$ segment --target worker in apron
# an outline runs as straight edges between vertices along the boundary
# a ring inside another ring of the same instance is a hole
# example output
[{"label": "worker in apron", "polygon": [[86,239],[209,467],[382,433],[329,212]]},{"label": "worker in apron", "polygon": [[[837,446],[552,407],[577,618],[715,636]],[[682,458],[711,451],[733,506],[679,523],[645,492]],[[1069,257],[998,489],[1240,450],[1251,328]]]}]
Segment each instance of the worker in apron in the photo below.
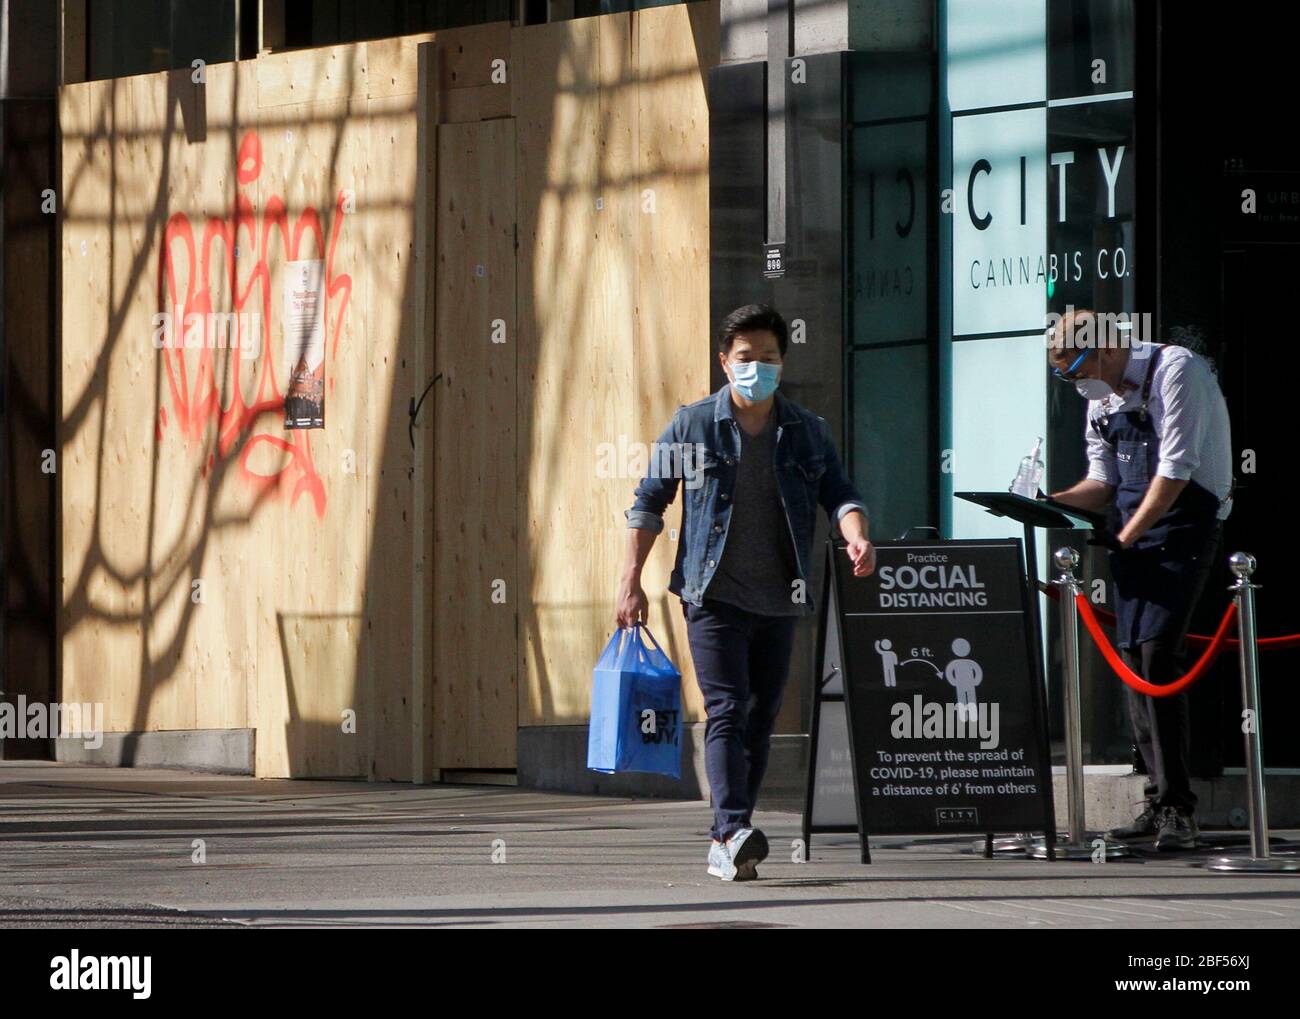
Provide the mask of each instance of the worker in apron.
[{"label": "worker in apron", "polygon": [[[1181,678],[1187,667],[1185,635],[1192,613],[1220,551],[1223,520],[1231,509],[1230,432],[1226,405],[1208,362],[1185,347],[1137,341],[1124,344],[1050,348],[1055,376],[1074,384],[1089,401],[1086,434],[1089,457],[1088,477],[1052,498],[1093,511],[1108,509],[1120,547],[1109,553],[1116,609],[1115,641],[1127,666],[1148,682],[1160,686]],[[1154,698],[1125,686],[1133,737],[1146,768],[1145,805],[1135,821],[1106,833],[1108,841],[1151,842],[1161,851],[1195,848],[1198,833],[1189,765],[1190,731],[1187,693]],[[1092,313],[1075,311],[1071,324],[1077,328]]]}]

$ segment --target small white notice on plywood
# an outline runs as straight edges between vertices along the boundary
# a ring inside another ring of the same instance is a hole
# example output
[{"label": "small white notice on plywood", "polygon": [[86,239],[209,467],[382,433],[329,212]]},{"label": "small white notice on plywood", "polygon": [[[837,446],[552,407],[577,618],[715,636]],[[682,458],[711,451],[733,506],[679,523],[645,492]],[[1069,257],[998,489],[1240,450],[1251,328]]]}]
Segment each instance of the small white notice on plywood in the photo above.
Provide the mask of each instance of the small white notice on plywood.
[{"label": "small white notice on plywood", "polygon": [[285,428],[323,428],[325,329],[324,261],[318,259],[289,261],[284,265],[283,315],[285,406]]}]

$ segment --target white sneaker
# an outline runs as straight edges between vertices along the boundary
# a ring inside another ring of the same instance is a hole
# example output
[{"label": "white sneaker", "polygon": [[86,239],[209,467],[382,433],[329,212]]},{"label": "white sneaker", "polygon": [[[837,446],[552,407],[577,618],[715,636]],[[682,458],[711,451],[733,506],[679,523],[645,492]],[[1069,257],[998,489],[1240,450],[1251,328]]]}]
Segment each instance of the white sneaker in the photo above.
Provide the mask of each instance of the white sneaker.
[{"label": "white sneaker", "polygon": [[726,845],[731,862],[737,872],[732,880],[743,881],[757,879],[756,866],[768,855],[768,845],[764,834],[756,828],[744,828],[734,833]]},{"label": "white sneaker", "polygon": [[737,870],[725,845],[716,842],[711,844],[708,856],[708,874],[726,881],[735,880]]}]

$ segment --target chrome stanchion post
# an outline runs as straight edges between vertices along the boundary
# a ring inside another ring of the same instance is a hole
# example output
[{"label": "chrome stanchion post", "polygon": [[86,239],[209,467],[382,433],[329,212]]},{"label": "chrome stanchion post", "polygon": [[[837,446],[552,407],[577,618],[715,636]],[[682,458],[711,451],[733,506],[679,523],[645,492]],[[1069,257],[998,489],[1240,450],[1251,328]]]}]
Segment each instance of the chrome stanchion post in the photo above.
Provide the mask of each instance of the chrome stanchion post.
[{"label": "chrome stanchion post", "polygon": [[1068,846],[1086,848],[1086,831],[1082,751],[1081,696],[1079,672],[1079,640],[1077,610],[1074,599],[1079,587],[1074,573],[1079,557],[1075,550],[1066,548],[1056,552],[1056,564],[1061,573],[1057,583],[1061,590],[1060,611],[1064,681],[1063,698],[1065,733],[1068,819]]},{"label": "chrome stanchion post", "polygon": [[1206,863],[1207,868],[1218,871],[1250,871],[1279,872],[1300,870],[1300,859],[1273,857],[1270,850],[1262,752],[1262,733],[1258,673],[1258,655],[1254,592],[1261,586],[1250,581],[1257,564],[1255,558],[1243,552],[1235,552],[1230,556],[1229,566],[1237,580],[1229,589],[1234,595],[1237,607],[1239,631],[1239,661],[1243,697],[1246,771],[1251,845],[1251,856],[1220,856]]},{"label": "chrome stanchion post", "polygon": [[1259,586],[1250,580],[1257,562],[1247,554],[1238,552],[1231,555],[1229,565],[1237,579],[1234,589],[1239,619],[1239,662],[1244,708],[1251,723],[1244,726],[1251,843],[1251,856],[1256,859],[1269,857],[1269,838],[1267,828],[1267,812],[1260,733],[1257,638],[1254,599],[1254,592]]},{"label": "chrome stanchion post", "polygon": [[[1060,590],[1059,609],[1062,636],[1063,680],[1063,701],[1065,730],[1068,839],[1054,848],[1059,859],[1094,859],[1098,853],[1108,859],[1129,855],[1126,847],[1105,843],[1095,850],[1088,844],[1082,752],[1082,738],[1078,616],[1075,598],[1079,590],[1079,583],[1074,573],[1079,561],[1079,554],[1073,548],[1063,547],[1054,552],[1053,561],[1060,574],[1051,582]],[[1046,856],[1046,845],[1036,845],[1029,855],[1041,858]]]}]

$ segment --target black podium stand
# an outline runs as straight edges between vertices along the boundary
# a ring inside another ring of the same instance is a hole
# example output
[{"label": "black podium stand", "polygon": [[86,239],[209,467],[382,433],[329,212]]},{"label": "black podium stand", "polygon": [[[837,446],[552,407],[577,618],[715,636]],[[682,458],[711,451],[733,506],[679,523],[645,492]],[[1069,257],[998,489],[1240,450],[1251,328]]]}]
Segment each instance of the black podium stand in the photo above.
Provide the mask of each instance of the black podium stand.
[{"label": "black podium stand", "polygon": [[[1091,530],[1095,542],[1112,549],[1121,547],[1108,529],[1106,517],[1102,514],[1077,508],[1046,497],[1034,499],[1009,492],[954,492],[955,497],[980,505],[993,515],[1017,520],[1023,526],[1026,556],[1026,566],[1030,604],[1031,629],[1033,633],[1032,643],[1041,662],[1042,656],[1038,564],[1034,529]],[[996,840],[1003,850],[1020,850],[1027,840],[1021,835]]]},{"label": "black podium stand", "polygon": [[1076,508],[1048,498],[1034,499],[1008,492],[954,492],[955,497],[981,506],[993,515],[1005,517],[1018,521],[1023,525],[1029,590],[1035,595],[1031,599],[1031,617],[1037,646],[1041,638],[1041,623],[1038,598],[1039,584],[1035,529],[1091,529],[1096,540],[1107,547],[1118,548],[1118,544],[1107,528],[1106,517],[1102,514]]}]

